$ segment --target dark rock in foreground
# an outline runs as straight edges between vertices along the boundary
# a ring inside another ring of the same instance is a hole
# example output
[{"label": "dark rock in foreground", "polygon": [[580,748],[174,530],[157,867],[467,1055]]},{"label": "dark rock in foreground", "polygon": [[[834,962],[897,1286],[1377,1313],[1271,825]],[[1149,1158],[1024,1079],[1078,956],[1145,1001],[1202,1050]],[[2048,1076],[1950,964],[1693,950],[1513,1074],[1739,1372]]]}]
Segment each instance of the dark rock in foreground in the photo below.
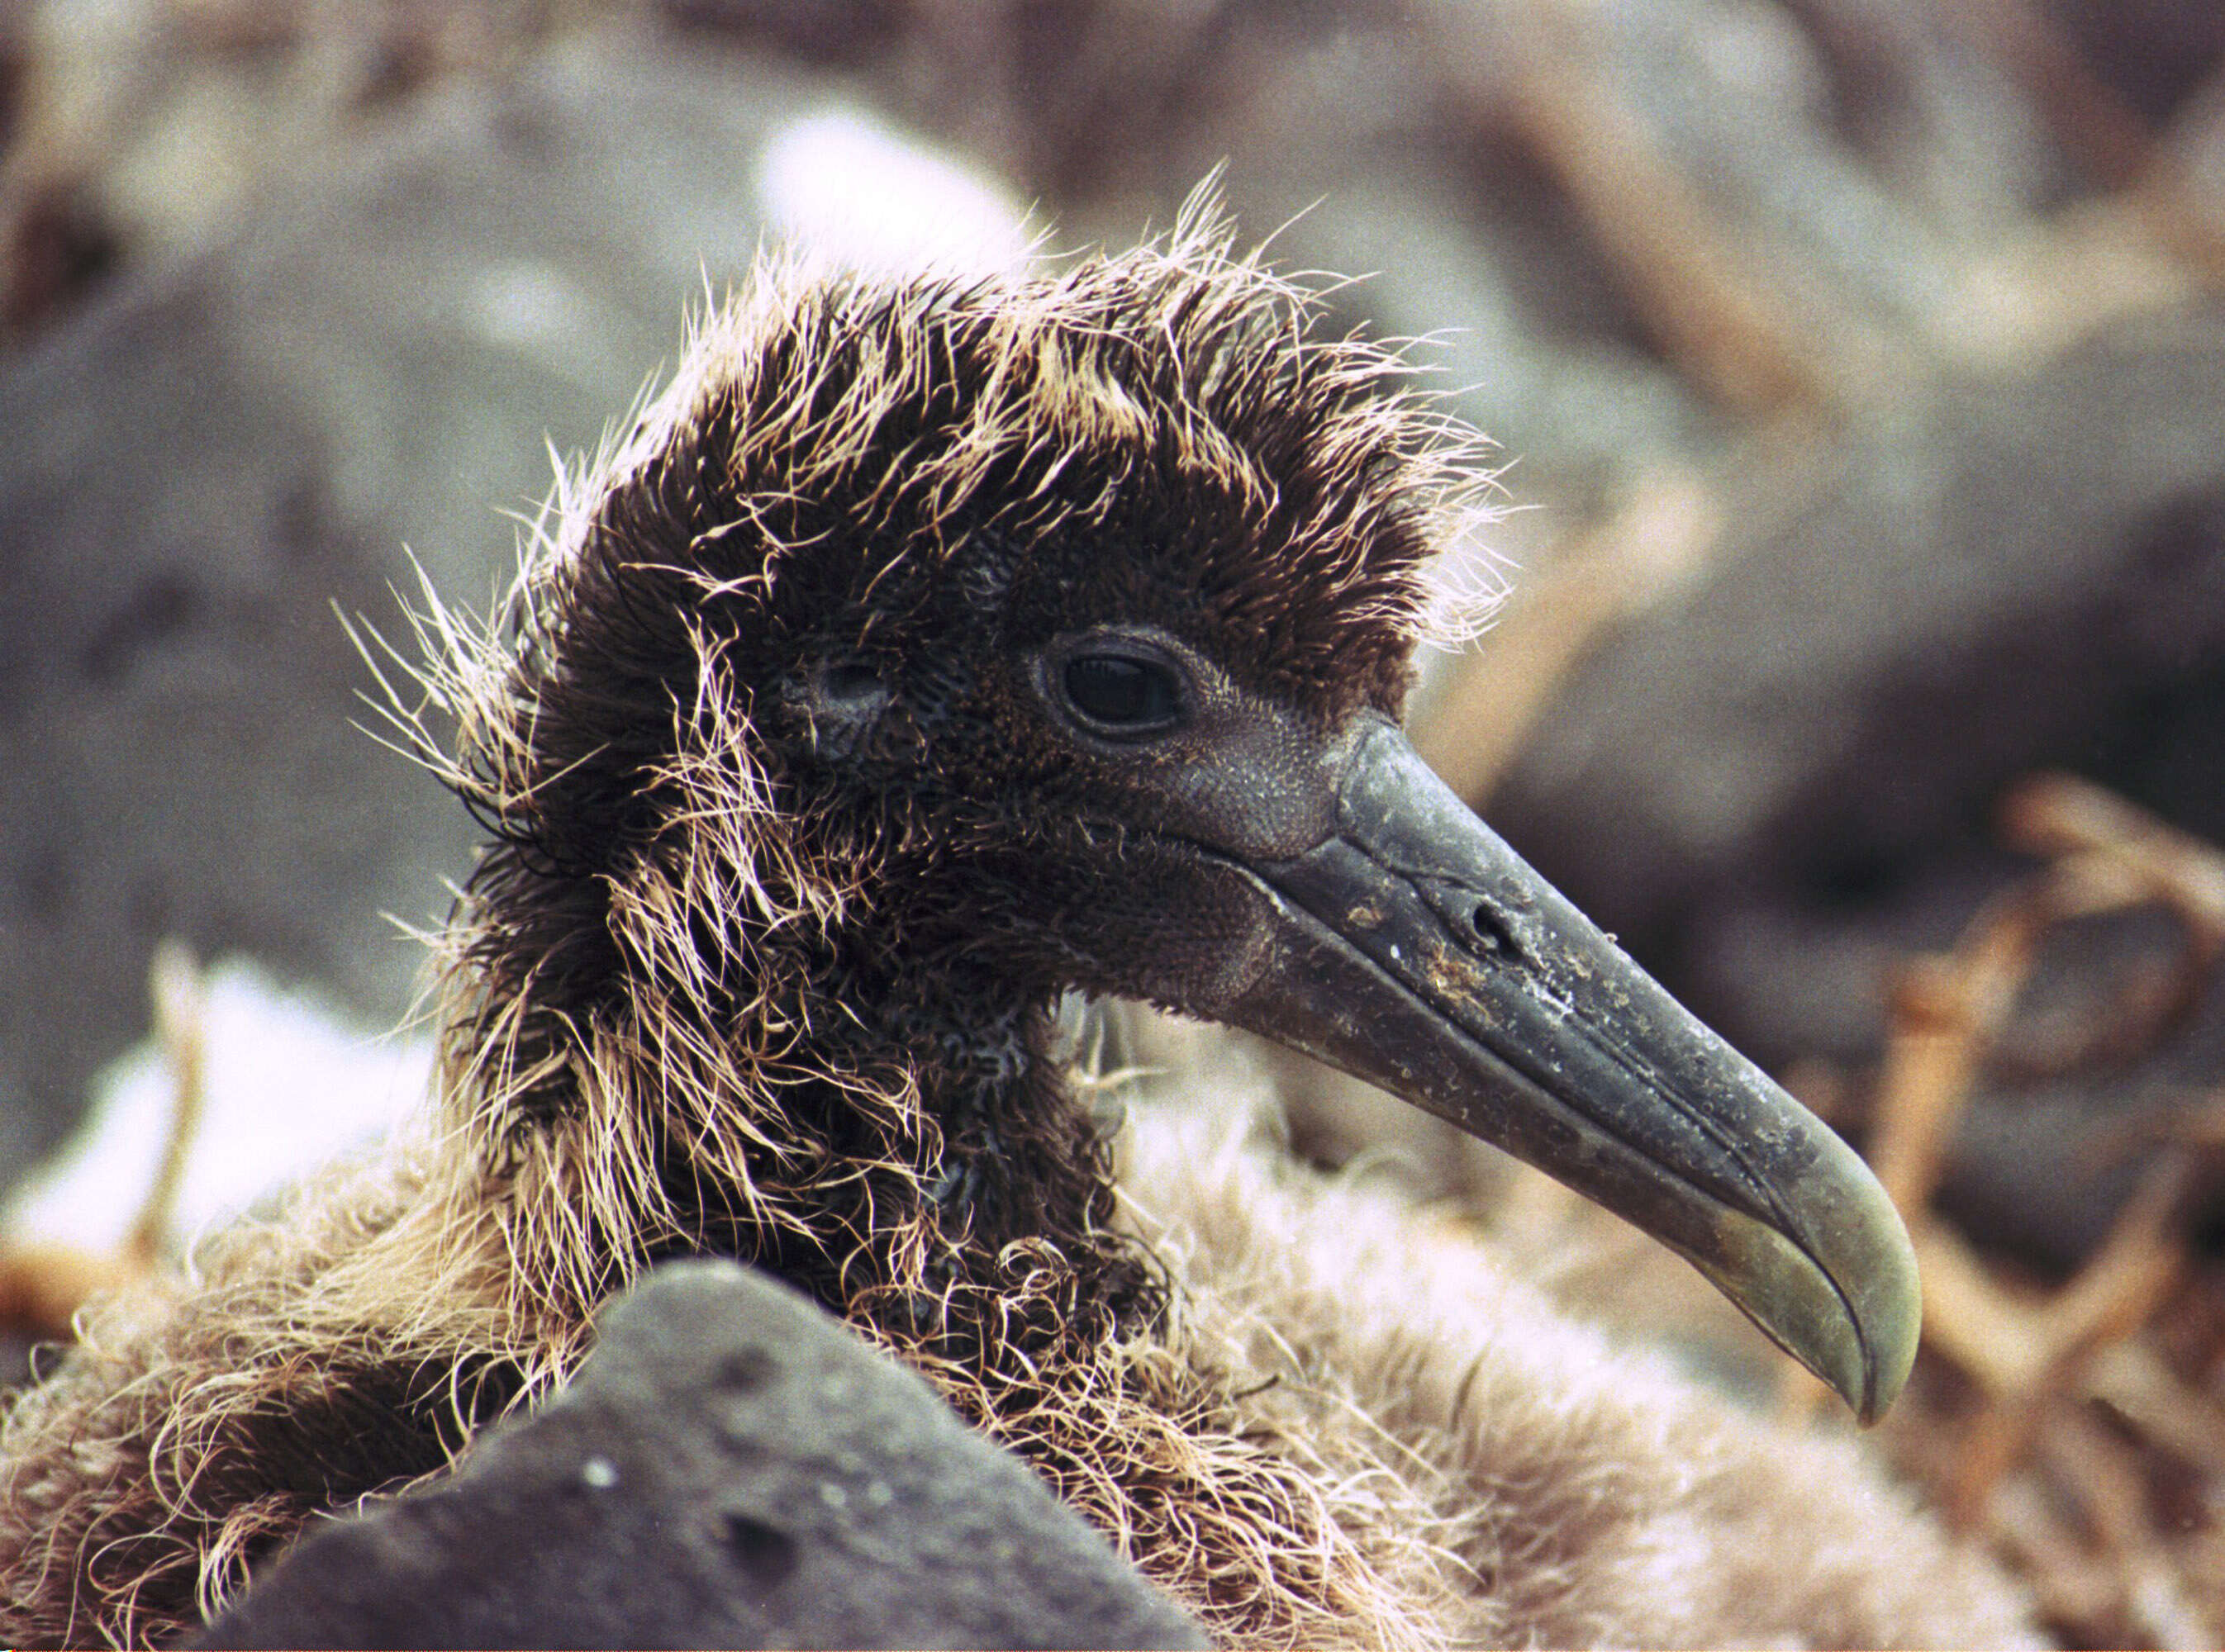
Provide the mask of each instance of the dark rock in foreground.
[{"label": "dark rock in foreground", "polygon": [[200,1639],[205,1647],[1204,1647],[1206,1637],[1017,1461],[967,1429],[919,1380],[782,1286],[727,1263],[667,1266],[607,1313],[601,1344],[574,1384],[533,1419],[486,1438],[453,1481],[311,1536]]}]

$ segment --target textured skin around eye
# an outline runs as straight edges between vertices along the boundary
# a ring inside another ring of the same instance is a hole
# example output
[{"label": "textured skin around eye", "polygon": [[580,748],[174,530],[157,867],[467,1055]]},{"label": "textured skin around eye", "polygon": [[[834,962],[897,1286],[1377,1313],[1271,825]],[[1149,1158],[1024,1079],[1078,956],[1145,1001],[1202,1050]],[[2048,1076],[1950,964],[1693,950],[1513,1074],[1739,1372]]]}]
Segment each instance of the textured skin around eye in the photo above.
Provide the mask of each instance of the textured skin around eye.
[{"label": "textured skin around eye", "polygon": [[1087,655],[1069,661],[1063,674],[1065,691],[1074,706],[1093,722],[1123,728],[1149,728],[1171,724],[1181,709],[1178,688],[1164,668],[1153,663],[1113,655]]}]

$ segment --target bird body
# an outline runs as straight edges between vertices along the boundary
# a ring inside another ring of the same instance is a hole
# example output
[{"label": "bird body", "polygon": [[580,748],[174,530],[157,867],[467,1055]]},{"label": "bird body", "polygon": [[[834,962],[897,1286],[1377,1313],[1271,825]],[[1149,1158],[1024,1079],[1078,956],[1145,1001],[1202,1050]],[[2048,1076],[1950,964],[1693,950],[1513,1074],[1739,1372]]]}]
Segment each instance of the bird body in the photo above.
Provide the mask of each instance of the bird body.
[{"label": "bird body", "polygon": [[[664,1257],[717,1253],[772,1269],[927,1374],[963,1415],[1021,1454],[1224,1640],[1427,1646],[1483,1640],[2000,1642],[2017,1630],[2010,1594],[1879,1487],[1850,1452],[1772,1432],[1582,1332],[1397,1205],[1237,1148],[1163,1147],[1144,1129],[1124,1212],[1108,1141],[1061,1059],[1050,1011],[1064,991],[1125,994],[1281,1036],[1502,1138],[1663,1233],[1866,1411],[1890,1399],[1913,1342],[1904,1240],[1846,1151],[1675,1009],[1427,777],[1395,731],[1436,545],[1477,475],[1466,437],[1411,396],[1395,357],[1320,332],[1311,302],[1192,219],[1163,245],[985,283],[840,281],[766,271],[700,327],[675,383],[555,498],[508,611],[485,630],[434,604],[423,685],[459,729],[443,774],[493,834],[443,939],[437,1106],[418,1140],[208,1241],[192,1274],[105,1305],[57,1372],[15,1402],[0,1448],[0,1627],[16,1642],[162,1639],[230,1596],[307,1521],[442,1472],[485,1421],[551,1392],[590,1346],[597,1307]],[[1841,1483],[1810,1529],[1854,1522],[1839,1542],[1788,1541],[1739,1502],[1755,1485],[1814,1510],[1806,1465]]]},{"label": "bird body", "polygon": [[[1151,1244],[1181,1300],[1174,1324],[1043,1372],[1040,1389],[992,1395],[930,1366],[946,1392],[1038,1467],[1227,1643],[1249,1645],[2016,1646],[2034,1643],[2019,1596],[1980,1556],[1956,1547],[1848,1440],[1773,1425],[1550,1304],[1483,1241],[1435,1221],[1387,1181],[1310,1171],[1243,1118],[1238,1104],[1187,1116],[1181,1098],[1133,1107],[1120,1165],[1127,1228]],[[54,1614],[10,1624],[22,1643],[163,1638],[188,1625],[201,1556],[214,1594],[236,1592],[247,1565],[301,1528],[307,1510],[438,1472],[464,1423],[403,1434],[398,1417],[472,1409],[472,1372],[568,1359],[587,1327],[509,1322],[500,1238],[490,1225],[472,1275],[435,1295],[417,1285],[432,1154],[416,1149],[326,1182],[212,1240],[192,1283],[177,1278],[98,1310],[68,1371],[31,1398],[16,1437],[81,1442],[12,1492],[11,1518],[54,1510],[9,1574],[11,1598]],[[80,1562],[121,1529],[168,1527],[168,1536]],[[257,1496],[234,1500],[225,1469],[252,1472]],[[364,1306],[383,1294],[388,1320],[366,1325]],[[453,1394],[416,1371],[462,1374]],[[73,1620],[66,1576],[84,1567]]]}]

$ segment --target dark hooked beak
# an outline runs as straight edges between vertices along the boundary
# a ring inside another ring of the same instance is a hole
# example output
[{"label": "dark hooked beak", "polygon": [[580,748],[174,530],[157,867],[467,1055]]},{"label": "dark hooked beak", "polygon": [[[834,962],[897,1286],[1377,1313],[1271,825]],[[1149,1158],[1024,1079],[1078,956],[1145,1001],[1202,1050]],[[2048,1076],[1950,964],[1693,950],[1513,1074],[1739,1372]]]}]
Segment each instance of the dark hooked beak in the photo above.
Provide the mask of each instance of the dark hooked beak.
[{"label": "dark hooked beak", "polygon": [[1261,975],[1219,1016],[1375,1083],[1540,1168],[1681,1252],[1777,1343],[1831,1385],[1867,1423],[1884,1413],[1905,1382],[1919,1332],[1920,1298],[1913,1253],[1893,1205],[1862,1161],[1838,1136],[1683,1009],[1476,818],[1387,722],[1374,722],[1350,747],[1333,835],[1292,859],[1246,865],[1277,911],[1277,939]]}]

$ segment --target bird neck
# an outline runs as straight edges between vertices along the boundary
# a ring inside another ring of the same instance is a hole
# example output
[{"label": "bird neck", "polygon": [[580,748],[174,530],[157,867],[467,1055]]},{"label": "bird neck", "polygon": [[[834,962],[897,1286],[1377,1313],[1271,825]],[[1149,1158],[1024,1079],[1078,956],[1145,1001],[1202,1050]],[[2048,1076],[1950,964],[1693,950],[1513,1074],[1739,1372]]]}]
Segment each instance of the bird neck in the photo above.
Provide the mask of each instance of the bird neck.
[{"label": "bird neck", "polygon": [[1131,1243],[1112,1234],[1109,1155],[1057,1056],[1047,1003],[949,951],[922,958],[874,928],[855,892],[784,886],[773,869],[813,863],[758,844],[745,877],[653,854],[636,857],[625,877],[578,877],[498,846],[475,876],[453,940],[466,985],[448,1030],[449,1096],[481,1167],[507,1189],[507,1243],[551,1308],[581,1314],[651,1263],[676,1255],[726,1254],[768,1268],[874,1334],[926,1360],[967,1368],[1041,1360],[1049,1342],[1102,1338],[1158,1308],[1151,1268]]}]

